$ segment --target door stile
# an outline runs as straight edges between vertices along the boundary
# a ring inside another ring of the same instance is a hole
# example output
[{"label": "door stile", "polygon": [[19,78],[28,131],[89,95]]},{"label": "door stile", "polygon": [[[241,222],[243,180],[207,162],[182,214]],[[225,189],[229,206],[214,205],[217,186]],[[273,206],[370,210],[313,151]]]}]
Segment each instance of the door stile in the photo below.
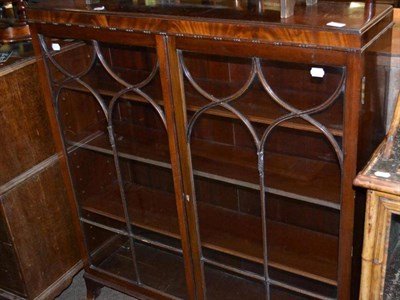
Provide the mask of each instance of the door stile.
[{"label": "door stile", "polygon": [[351,299],[351,281],[353,249],[353,238],[355,203],[355,192],[352,187],[352,182],[355,178],[357,165],[357,154],[358,140],[357,138],[359,129],[360,93],[362,93],[362,78],[363,74],[358,71],[363,69],[361,62],[361,54],[357,52],[348,55],[346,66],[345,98],[344,113],[344,124],[343,149],[347,149],[344,153],[342,174],[341,205],[341,210],[339,236],[341,236],[339,247],[338,270],[338,299]]},{"label": "door stile", "polygon": [[[36,55],[36,64],[38,68],[39,80],[41,87],[46,109],[49,119],[50,127],[58,159],[60,165],[61,173],[66,190],[68,202],[70,208],[73,215],[72,220],[75,233],[77,237],[81,237],[82,232],[81,231],[80,216],[75,194],[74,185],[71,178],[70,169],[67,158],[67,152],[62,135],[62,130],[56,114],[57,107],[54,106],[53,93],[49,79],[50,75],[47,67],[45,54],[42,51],[39,39],[40,32],[39,31],[36,24],[31,24],[30,28],[32,39],[32,43],[35,53],[41,53],[41,56]],[[85,242],[82,238],[78,238],[79,250],[84,267],[88,265],[89,257],[85,243]]]},{"label": "door stile", "polygon": [[182,77],[179,66],[175,38],[167,35],[156,35],[157,53],[159,59],[162,89],[165,106],[165,111],[169,137],[169,142],[174,183],[180,230],[188,291],[190,299],[205,299],[204,280],[204,276],[198,227],[196,223],[197,217],[194,207],[195,202],[193,176],[191,165],[189,149],[186,137],[186,117],[184,100],[182,88],[183,84]]}]

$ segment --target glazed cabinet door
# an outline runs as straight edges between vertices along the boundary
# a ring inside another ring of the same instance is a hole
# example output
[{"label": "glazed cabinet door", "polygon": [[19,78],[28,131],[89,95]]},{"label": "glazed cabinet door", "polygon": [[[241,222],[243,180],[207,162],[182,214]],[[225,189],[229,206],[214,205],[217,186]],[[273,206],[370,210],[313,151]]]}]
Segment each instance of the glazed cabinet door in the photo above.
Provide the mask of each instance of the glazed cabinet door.
[{"label": "glazed cabinet door", "polygon": [[184,138],[187,144],[192,181],[190,200],[194,224],[199,234],[192,242],[199,250],[199,258],[195,265],[201,274],[203,287],[201,298],[210,299],[333,299],[337,297],[339,248],[339,232],[341,212],[341,192],[343,156],[343,114],[346,74],[343,62],[314,54],[300,58],[288,47],[282,50],[272,46],[199,40],[179,38],[176,43],[183,93],[185,115]]},{"label": "glazed cabinet door", "polygon": [[53,96],[53,104],[62,135],[74,189],[84,246],[88,262],[86,270],[89,275],[104,279],[120,288],[156,298],[189,298],[188,281],[190,287],[190,266],[185,267],[185,262],[190,254],[183,250],[181,232],[185,232],[183,214],[177,214],[181,197],[176,197],[174,186],[179,182],[178,169],[170,163],[175,154],[173,148],[174,127],[171,122],[171,115],[167,113],[168,99],[164,99],[155,36],[142,34],[113,33],[112,44],[101,41],[103,37],[99,30],[94,37],[83,29],[79,33],[57,34],[75,40],[53,39],[51,35],[39,35],[40,46],[44,57]]}]

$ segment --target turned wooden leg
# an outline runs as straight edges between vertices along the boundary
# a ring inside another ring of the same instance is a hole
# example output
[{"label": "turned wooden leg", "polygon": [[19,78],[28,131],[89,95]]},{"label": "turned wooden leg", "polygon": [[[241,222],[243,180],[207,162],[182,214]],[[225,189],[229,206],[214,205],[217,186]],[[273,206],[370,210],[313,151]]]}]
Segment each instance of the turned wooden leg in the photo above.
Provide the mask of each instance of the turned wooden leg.
[{"label": "turned wooden leg", "polygon": [[100,294],[100,290],[101,292],[102,285],[99,284],[90,279],[86,278],[85,279],[86,288],[87,292],[86,299],[89,300],[95,300]]}]

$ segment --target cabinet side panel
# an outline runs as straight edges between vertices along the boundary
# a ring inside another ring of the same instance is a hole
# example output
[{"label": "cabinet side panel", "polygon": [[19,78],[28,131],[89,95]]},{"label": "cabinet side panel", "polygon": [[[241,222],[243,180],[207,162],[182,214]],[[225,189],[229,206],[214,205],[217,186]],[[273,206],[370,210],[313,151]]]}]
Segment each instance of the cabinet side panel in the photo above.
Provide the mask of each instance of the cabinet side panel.
[{"label": "cabinet side panel", "polygon": [[[361,95],[362,99],[361,103],[359,124],[359,138],[357,160],[357,171],[360,171],[363,166],[368,162],[373,152],[378,146],[385,136],[386,112],[388,87],[389,89],[387,71],[390,65],[382,52],[385,49],[390,48],[392,30],[388,30],[385,34],[368,48],[365,54],[365,75],[363,91]],[[354,228],[353,255],[353,267],[352,286],[359,286],[361,267],[361,256],[363,239],[364,217],[366,195],[365,190],[357,189],[355,201]],[[358,289],[354,288],[352,296],[354,298],[358,297]]]},{"label": "cabinet side panel", "polygon": [[38,88],[38,81],[37,68],[34,63],[23,68],[0,77],[0,93],[1,97],[0,106],[0,123],[2,124],[0,134],[0,144],[2,145],[0,153],[0,186],[6,183],[10,180],[49,156],[55,152],[49,129],[47,116],[42,98],[42,94]]},{"label": "cabinet side panel", "polygon": [[38,174],[31,177],[21,184],[4,195],[3,200],[4,209],[13,239],[30,298],[34,298],[75,265],[78,261],[78,249],[72,245],[76,245],[75,236],[71,228],[71,219],[58,164],[53,164]]},{"label": "cabinet side panel", "polygon": [[[16,256],[13,247],[11,238],[9,234],[5,216],[3,211],[3,207],[0,201],[0,290],[3,289],[13,293],[18,294],[22,296],[26,296],[25,287],[23,283],[22,276],[19,268],[17,262]],[[2,299],[1,296],[1,290],[0,293],[0,299]]]},{"label": "cabinet side panel", "polygon": [[390,48],[391,42],[392,30],[389,30],[368,48],[365,54],[365,85],[362,94],[362,98],[360,116],[360,136],[358,148],[359,149],[357,170],[360,170],[369,160],[373,152],[381,142],[385,135],[385,127],[387,115],[386,112],[387,103],[386,103],[389,86],[388,82],[389,78],[387,69],[390,68],[390,61],[385,58],[384,50]]}]

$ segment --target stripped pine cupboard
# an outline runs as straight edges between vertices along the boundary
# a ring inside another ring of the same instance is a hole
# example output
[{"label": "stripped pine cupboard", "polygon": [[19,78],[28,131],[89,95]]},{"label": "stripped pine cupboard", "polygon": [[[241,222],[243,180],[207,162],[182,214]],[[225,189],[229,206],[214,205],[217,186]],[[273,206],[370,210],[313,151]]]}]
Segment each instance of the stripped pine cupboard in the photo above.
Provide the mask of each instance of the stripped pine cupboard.
[{"label": "stripped pine cupboard", "polygon": [[[389,45],[392,22],[392,7],[384,5],[323,2],[311,7],[298,3],[293,17],[280,20],[279,11],[249,1],[238,7],[224,1],[217,4],[191,2],[146,4],[117,1],[87,5],[78,1],[42,1],[31,5],[27,12],[36,53],[44,58],[39,65],[54,137],[59,151],[64,153],[64,176],[69,192],[83,259],[89,298],[95,298],[101,286],[106,285],[139,298],[176,299],[354,299],[357,288],[357,261],[360,251],[360,235],[354,234],[362,226],[354,216],[354,207],[363,196],[353,191],[352,182],[355,175],[384,135],[384,78],[378,76],[379,71],[374,58],[379,50]],[[330,27],[327,23],[339,20],[345,24],[343,28]]]}]

